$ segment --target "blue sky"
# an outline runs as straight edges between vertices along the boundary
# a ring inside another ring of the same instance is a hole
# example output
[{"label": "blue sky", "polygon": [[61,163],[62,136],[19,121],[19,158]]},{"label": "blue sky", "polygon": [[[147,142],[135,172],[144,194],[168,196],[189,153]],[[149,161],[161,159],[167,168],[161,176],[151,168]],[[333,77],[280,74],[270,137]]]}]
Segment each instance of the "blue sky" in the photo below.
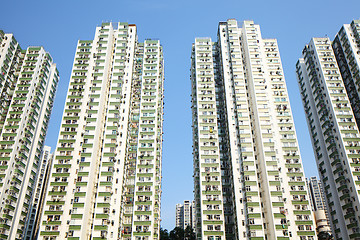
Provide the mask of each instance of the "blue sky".
[{"label": "blue sky", "polygon": [[295,74],[295,64],[305,44],[309,42],[311,37],[322,37],[328,35],[332,40],[341,25],[360,18],[360,0],[354,0],[314,0],[293,1],[289,0],[256,1],[228,0],[217,1],[209,0],[184,0],[180,1],[158,0],[120,0],[86,1],[82,0],[64,1],[24,1],[12,0],[2,2],[0,18],[0,28],[7,32],[12,32],[23,48],[32,45],[41,45],[50,52],[60,72],[61,77],[48,133],[46,143],[54,148],[56,144],[63,108],[77,41],[93,39],[95,28],[103,22],[127,22],[137,24],[140,42],[149,37],[159,39],[164,47],[165,67],[165,118],[164,127],[162,201],[162,226],[171,230],[175,224],[175,205],[186,199],[193,199],[192,141],[190,99],[190,82],[189,77],[191,45],[195,37],[212,37],[215,41],[218,22],[233,18],[239,21],[252,20],[261,26],[263,38],[277,38],[289,93],[306,176],[318,175]]}]

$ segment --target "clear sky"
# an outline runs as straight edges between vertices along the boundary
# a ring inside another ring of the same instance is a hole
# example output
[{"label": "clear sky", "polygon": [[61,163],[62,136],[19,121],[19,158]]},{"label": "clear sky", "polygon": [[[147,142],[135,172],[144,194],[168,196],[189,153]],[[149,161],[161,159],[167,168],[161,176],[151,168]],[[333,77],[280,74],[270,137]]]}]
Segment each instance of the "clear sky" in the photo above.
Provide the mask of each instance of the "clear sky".
[{"label": "clear sky", "polygon": [[322,37],[327,35],[332,39],[343,24],[349,23],[354,19],[360,19],[360,0],[304,0],[300,1],[288,0],[259,0],[255,1],[231,0],[216,1],[212,0],[183,0],[179,1],[163,0],[111,0],[93,1],[87,0],[37,1],[3,0],[1,5],[0,28],[6,32],[13,33],[23,48],[32,45],[41,45],[50,52],[60,72],[60,82],[45,144],[55,148],[77,41],[94,39],[95,28],[105,21],[136,23],[140,42],[147,38],[159,39],[164,47],[165,69],[165,107],[162,194],[162,227],[172,229],[175,224],[175,205],[189,199],[193,199],[192,138],[190,100],[190,59],[191,45],[196,37],[211,37],[216,40],[218,22],[233,18],[239,21],[252,20],[261,26],[263,38],[277,38],[289,93],[306,176],[318,175],[296,79],[295,64],[305,44],[309,42],[311,37]]}]

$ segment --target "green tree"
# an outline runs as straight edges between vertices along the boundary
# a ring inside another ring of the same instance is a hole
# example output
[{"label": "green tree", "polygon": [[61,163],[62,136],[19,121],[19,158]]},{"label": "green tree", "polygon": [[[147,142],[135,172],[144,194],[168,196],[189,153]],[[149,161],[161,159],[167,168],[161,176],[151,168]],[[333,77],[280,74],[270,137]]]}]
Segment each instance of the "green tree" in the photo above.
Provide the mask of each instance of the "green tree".
[{"label": "green tree", "polygon": [[185,230],[184,235],[184,239],[187,240],[194,240],[196,239],[196,235],[192,227],[191,226],[187,226],[187,228]]},{"label": "green tree", "polygon": [[332,240],[334,239],[330,233],[326,232],[320,232],[318,235],[318,239],[321,240]]},{"label": "green tree", "polygon": [[175,227],[174,229],[170,231],[170,240],[184,240],[184,229],[183,229],[179,227]]},{"label": "green tree", "polygon": [[160,240],[170,240],[169,234],[167,229],[160,228]]}]

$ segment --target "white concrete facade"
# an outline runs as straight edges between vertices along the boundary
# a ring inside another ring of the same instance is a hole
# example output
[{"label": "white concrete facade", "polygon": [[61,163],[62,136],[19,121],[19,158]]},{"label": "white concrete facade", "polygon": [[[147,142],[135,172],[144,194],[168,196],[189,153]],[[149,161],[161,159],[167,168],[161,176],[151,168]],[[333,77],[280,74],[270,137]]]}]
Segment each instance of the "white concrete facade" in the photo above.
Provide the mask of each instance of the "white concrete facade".
[{"label": "white concrete facade", "polygon": [[11,101],[12,96],[12,92],[11,90],[16,84],[21,58],[21,48],[19,44],[11,33],[5,33],[0,30],[0,83],[0,95],[1,99],[0,110],[0,134],[1,132],[6,118],[9,105]]},{"label": "white concrete facade", "polygon": [[94,40],[78,42],[59,138],[51,173],[45,207],[40,229],[40,239],[120,239],[133,240],[159,239],[160,219],[161,172],[163,93],[164,70],[162,48],[158,40],[146,40],[142,43],[138,43],[136,25],[127,23],[103,23],[96,31]]},{"label": "white concrete facade", "polygon": [[344,24],[343,26],[337,34],[332,44],[335,55],[342,77],[351,105],[358,127],[360,124],[360,20],[354,20],[349,24]]},{"label": "white concrete facade", "polygon": [[193,230],[195,228],[195,224],[194,226],[195,221],[194,216],[195,218],[195,205],[194,201],[184,200],[183,204],[177,204],[176,207],[176,227],[179,227],[185,230],[189,225]]},{"label": "white concrete facade", "polygon": [[359,197],[360,185],[359,166],[360,154],[359,130],[351,106],[335,55],[329,38],[313,38],[308,45],[306,45],[296,66],[297,74],[308,125],[319,172],[323,184],[331,226],[335,239],[360,239],[359,219],[360,215],[358,210],[360,206]]},{"label": "white concrete facade", "polygon": [[25,235],[24,239],[27,240],[36,239],[38,234],[38,230],[40,225],[40,220],[42,213],[44,205],[45,196],[47,189],[47,184],[49,176],[49,171],[52,164],[52,160],[53,156],[51,153],[51,147],[47,146],[44,146],[41,156],[40,161],[40,169],[37,178],[35,186],[36,186],[35,193],[32,200],[30,214],[26,222]]},{"label": "white concrete facade", "polygon": [[315,177],[310,177],[312,178],[306,179],[307,186],[308,186],[310,202],[314,213],[314,217],[316,225],[317,232],[318,236],[320,233],[327,234],[327,232],[330,236],[332,233],[330,225],[328,213],[326,203],[324,190],[322,184],[322,182]]},{"label": "white concrete facade", "polygon": [[178,227],[183,228],[183,224],[184,220],[183,215],[184,217],[183,210],[183,205],[181,204],[176,204],[176,216],[175,227]]},{"label": "white concrete facade", "polygon": [[215,240],[222,239],[317,239],[301,160],[277,43],[276,39],[265,39],[261,37],[260,27],[251,21],[244,21],[242,27],[238,27],[238,21],[231,19],[226,22],[220,22],[218,32],[218,42],[212,42],[210,38],[197,38],[192,49],[192,64],[191,75],[192,87],[194,175],[197,224],[197,239]]},{"label": "white concrete facade", "polygon": [[0,239],[24,239],[27,222],[33,220],[31,212],[37,178],[41,169],[41,157],[56,90],[59,79],[59,74],[49,53],[41,47],[29,47],[23,51],[11,34],[0,35],[1,41],[1,54],[0,61],[2,65],[1,84],[2,98],[0,132],[0,210],[1,214],[0,225]]}]

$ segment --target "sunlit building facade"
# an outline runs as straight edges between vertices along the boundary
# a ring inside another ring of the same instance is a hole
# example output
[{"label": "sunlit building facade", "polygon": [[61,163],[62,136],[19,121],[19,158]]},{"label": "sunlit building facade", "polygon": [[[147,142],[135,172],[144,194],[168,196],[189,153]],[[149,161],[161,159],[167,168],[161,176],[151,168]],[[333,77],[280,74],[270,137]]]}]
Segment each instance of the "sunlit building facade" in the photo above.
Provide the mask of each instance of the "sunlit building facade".
[{"label": "sunlit building facade", "polygon": [[195,224],[195,218],[194,220],[195,214],[195,202],[193,201],[186,200],[182,203],[184,204],[177,204],[176,207],[176,227],[181,227],[179,228],[186,229],[189,225],[189,227],[194,228],[195,227],[194,222]]},{"label": "sunlit building facade", "polygon": [[332,234],[330,226],[327,208],[325,199],[325,195],[322,183],[317,177],[312,177],[306,180],[309,192],[309,196],[312,209],[313,210],[317,233],[318,235],[322,233],[323,235],[327,233],[329,237]]},{"label": "sunlit building facade", "polygon": [[50,169],[51,168],[53,155],[51,153],[51,147],[47,146],[44,146],[41,156],[40,161],[40,165],[39,163],[40,168],[36,182],[36,187],[32,201],[29,220],[26,223],[25,240],[37,239],[38,231],[40,224],[40,220],[42,213],[44,205],[45,194],[46,194]]},{"label": "sunlit building facade", "polygon": [[337,34],[332,44],[334,52],[342,77],[351,105],[358,127],[360,124],[360,58],[360,20],[354,20],[349,24],[344,24],[343,26]]},{"label": "sunlit building facade", "polygon": [[41,169],[41,157],[51,112],[59,78],[59,74],[49,53],[45,51],[43,47],[32,47],[22,50],[12,34],[6,34],[0,31],[0,65],[1,69],[0,80],[0,89],[1,99],[0,110],[1,114],[0,119],[0,208],[1,215],[0,220],[0,239],[25,239],[27,223],[34,220],[32,213],[32,204],[37,187],[36,182]]},{"label": "sunlit building facade", "polygon": [[329,37],[322,38],[312,38],[309,44],[305,46],[302,52],[302,56],[296,64],[296,69],[305,112],[319,172],[322,181],[327,202],[329,217],[332,231],[335,239],[360,239],[359,211],[360,205],[359,197],[360,185],[360,177],[359,173],[360,169],[360,136],[354,113],[346,89],[347,83],[344,82]]},{"label": "sunlit building facade", "polygon": [[176,204],[175,211],[176,211],[175,215],[176,213],[175,226],[177,227],[181,227],[182,229],[184,220],[183,217],[183,205],[181,204]]},{"label": "sunlit building facade", "polygon": [[251,21],[244,21],[241,28],[235,19],[219,23],[217,43],[208,38],[197,38],[192,48],[191,67],[193,130],[193,148],[197,239],[215,240],[222,239],[297,239],[304,240],[317,239],[299,150],[284,76],[276,39],[262,39],[260,27]]},{"label": "sunlit building facade", "polygon": [[52,168],[45,203],[44,212],[41,222],[39,239],[49,240],[60,239],[111,239],[142,240],[159,239],[160,221],[161,173],[162,145],[163,100],[164,63],[162,49],[159,40],[146,40],[142,43],[138,41],[136,25],[125,23],[104,23],[96,28],[95,39],[78,41],[59,137]]},{"label": "sunlit building facade", "polygon": [[359,195],[360,189],[360,135],[358,126],[359,120],[359,69],[360,39],[359,35],[360,23],[357,19],[350,24],[345,24],[336,36],[333,42],[327,37],[319,38],[312,38],[309,44],[302,50],[302,56],[297,63],[296,70],[306,116],[320,177],[322,181],[327,203],[330,223],[335,239],[360,239],[360,199]]},{"label": "sunlit building facade", "polygon": [[13,90],[15,86],[17,81],[19,68],[21,64],[21,52],[22,50],[19,44],[15,38],[12,33],[5,33],[0,29],[0,66],[1,70],[0,75],[0,91],[1,97],[0,112],[0,131],[2,131],[12,97]]}]

